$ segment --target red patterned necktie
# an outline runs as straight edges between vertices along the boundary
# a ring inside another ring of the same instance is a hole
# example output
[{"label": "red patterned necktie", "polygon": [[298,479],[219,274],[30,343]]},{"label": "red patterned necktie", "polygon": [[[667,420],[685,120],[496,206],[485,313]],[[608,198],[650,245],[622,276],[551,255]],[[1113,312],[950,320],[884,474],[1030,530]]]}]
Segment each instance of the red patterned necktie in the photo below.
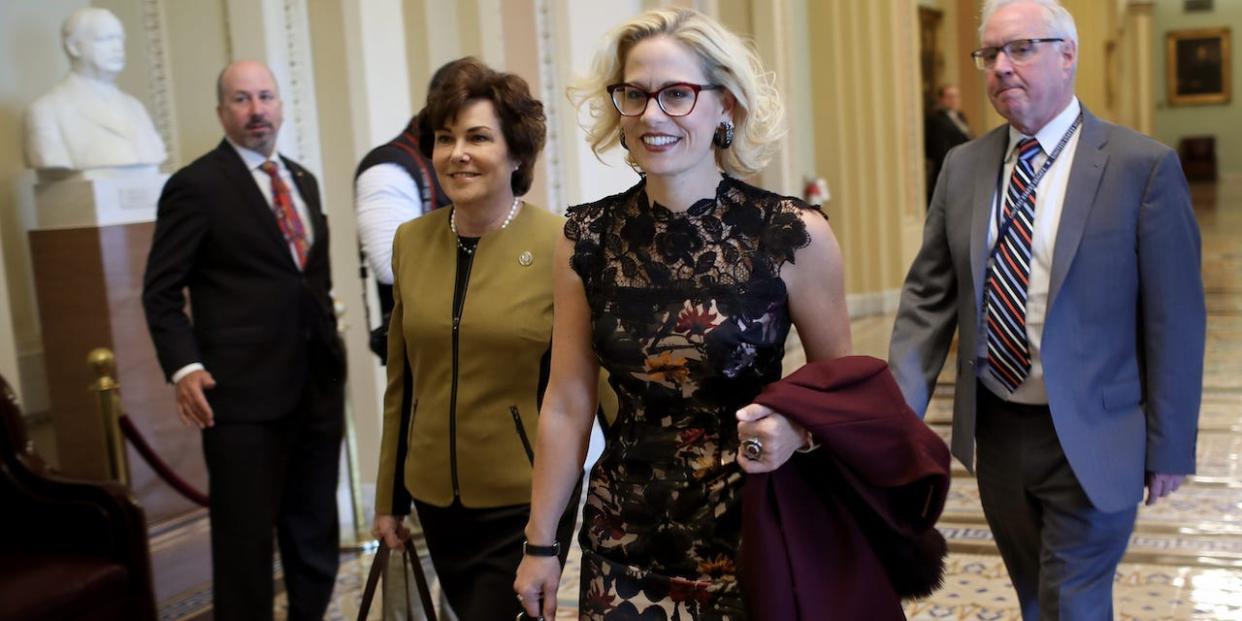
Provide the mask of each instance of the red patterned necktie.
[{"label": "red patterned necktie", "polygon": [[278,168],[274,162],[269,160],[260,165],[260,169],[271,177],[272,198],[273,208],[279,227],[285,239],[296,254],[299,270],[305,267],[309,250],[309,245],[303,224],[294,205],[289,187],[280,176]]},{"label": "red patterned necktie", "polygon": [[1031,363],[1025,320],[1032,248],[1032,236],[1036,196],[1033,188],[1022,198],[1034,175],[1032,160],[1042,149],[1034,138],[1026,138],[1019,142],[1017,148],[1018,159],[1013,169],[1004,204],[1003,224],[991,254],[985,292],[985,311],[989,373],[1012,393],[1020,386],[1029,374]]}]

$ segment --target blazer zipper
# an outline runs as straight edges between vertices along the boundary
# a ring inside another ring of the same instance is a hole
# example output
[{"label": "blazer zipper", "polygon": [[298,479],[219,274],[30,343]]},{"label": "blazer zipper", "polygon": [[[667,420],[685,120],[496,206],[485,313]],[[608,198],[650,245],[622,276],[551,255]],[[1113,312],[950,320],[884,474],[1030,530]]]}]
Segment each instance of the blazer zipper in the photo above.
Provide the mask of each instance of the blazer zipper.
[{"label": "blazer zipper", "polygon": [[468,254],[465,260],[465,275],[455,286],[454,302],[452,320],[451,353],[452,364],[449,421],[449,430],[450,470],[454,499],[460,498],[460,489],[457,462],[456,427],[456,416],[459,370],[459,338],[461,319],[464,308],[464,304],[473,263],[473,254]]},{"label": "blazer zipper", "polygon": [[533,451],[532,447],[521,420],[518,408],[516,405],[510,407],[510,412],[515,424],[516,430],[529,462],[533,465]]}]

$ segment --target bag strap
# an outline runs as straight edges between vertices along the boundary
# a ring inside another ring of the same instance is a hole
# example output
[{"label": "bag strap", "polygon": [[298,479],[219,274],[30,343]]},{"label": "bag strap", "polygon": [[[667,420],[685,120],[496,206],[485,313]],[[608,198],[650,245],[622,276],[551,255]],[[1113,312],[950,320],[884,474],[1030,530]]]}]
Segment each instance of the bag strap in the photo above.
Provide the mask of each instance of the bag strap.
[{"label": "bag strap", "polygon": [[427,615],[428,621],[435,621],[435,609],[428,582],[423,570],[421,564],[417,550],[412,538],[405,540],[406,558],[414,571],[416,585],[418,589],[423,608]]},{"label": "bag strap", "polygon": [[361,598],[357,621],[366,621],[380,577],[386,573],[386,568],[389,556],[389,550],[387,546],[380,542],[373,560]]},{"label": "bag strap", "polygon": [[[428,581],[423,571],[419,556],[412,537],[405,540],[406,557],[414,571],[416,584],[423,607],[426,612],[429,621],[435,621],[435,609]],[[403,355],[403,384],[405,388],[405,398],[410,398],[410,393],[413,385],[411,368],[407,355]],[[411,430],[413,425],[413,414],[410,415],[409,423]]]},{"label": "bag strap", "polygon": [[[374,557],[360,601],[357,621],[365,621],[369,613],[380,578],[388,579],[387,572],[390,550],[381,540]],[[405,554],[402,562],[404,575],[408,566],[413,568],[416,583],[422,605],[428,621],[436,621],[434,604],[427,579],[419,561],[416,547],[411,539],[406,539],[405,544]],[[403,580],[406,598],[406,621],[414,621],[414,616],[409,596],[408,578]]]}]

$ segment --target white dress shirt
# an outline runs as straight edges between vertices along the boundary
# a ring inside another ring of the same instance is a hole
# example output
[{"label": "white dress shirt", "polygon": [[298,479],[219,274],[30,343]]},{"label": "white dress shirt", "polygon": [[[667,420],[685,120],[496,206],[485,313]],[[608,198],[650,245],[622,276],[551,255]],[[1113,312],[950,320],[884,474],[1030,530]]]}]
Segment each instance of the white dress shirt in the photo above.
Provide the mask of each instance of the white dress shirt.
[{"label": "white dress shirt", "polygon": [[[1047,309],[1051,269],[1057,236],[1070,173],[1081,131],[1081,125],[1071,137],[1058,157],[1035,188],[1035,209],[1032,236],[1032,255],[1026,305],[1026,332],[1031,361],[1030,371],[1025,381],[1007,398],[1011,401],[1028,404],[1048,404],[1040,350]],[[1081,104],[1075,96],[1067,107],[1034,135],[1042,150],[1033,157],[1032,168],[1037,173],[1081,112]],[[987,361],[987,322],[979,321],[977,367],[981,381],[996,394],[1004,398],[1008,390],[989,373]],[[1003,181],[1000,196],[1006,196],[1011,175],[1017,160],[1016,151],[1018,141],[1030,137],[1009,126],[1009,142],[1001,173]],[[987,244],[990,252],[995,243],[998,230],[998,195],[992,197]]]},{"label": "white dress shirt", "polygon": [[[259,153],[241,146],[226,138],[241,158],[254,179],[270,208],[275,208],[272,199],[272,177],[259,167],[269,159]],[[292,174],[278,153],[274,152],[271,159],[276,165],[279,176],[289,189],[294,206],[302,223],[308,245],[313,245],[314,233],[308,209],[300,194],[297,184],[293,180]],[[171,378],[174,384],[192,372],[206,369],[201,363],[196,362],[187,365],[176,371]],[[295,265],[298,259],[296,250],[292,243],[288,246]]]},{"label": "white dress shirt", "polygon": [[392,247],[396,230],[401,224],[424,214],[426,209],[421,191],[406,169],[395,163],[381,163],[366,169],[355,181],[355,199],[360,241],[369,266],[377,281],[384,284],[393,284],[393,276],[391,263]]}]

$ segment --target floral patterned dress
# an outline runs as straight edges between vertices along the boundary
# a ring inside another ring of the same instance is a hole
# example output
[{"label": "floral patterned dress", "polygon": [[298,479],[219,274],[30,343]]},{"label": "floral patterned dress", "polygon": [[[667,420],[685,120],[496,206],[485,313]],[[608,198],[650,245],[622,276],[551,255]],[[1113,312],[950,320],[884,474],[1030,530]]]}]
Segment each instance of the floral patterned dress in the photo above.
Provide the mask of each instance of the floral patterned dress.
[{"label": "floral patterned dress", "polygon": [[738,620],[747,617],[734,567],[741,534],[740,495],[744,474],[734,462],[738,446],[735,412],[781,375],[781,361],[790,324],[786,290],[778,271],[810,239],[798,212],[812,208],[797,199],[778,196],[725,176],[714,199],[703,199],[681,214],[648,201],[644,181],[624,193],[570,209],[565,235],[575,244],[571,265],[584,283],[592,315],[593,347],[619,398],[620,409],[601,456],[591,474],[580,539],[583,549],[579,618],[593,620]]}]

